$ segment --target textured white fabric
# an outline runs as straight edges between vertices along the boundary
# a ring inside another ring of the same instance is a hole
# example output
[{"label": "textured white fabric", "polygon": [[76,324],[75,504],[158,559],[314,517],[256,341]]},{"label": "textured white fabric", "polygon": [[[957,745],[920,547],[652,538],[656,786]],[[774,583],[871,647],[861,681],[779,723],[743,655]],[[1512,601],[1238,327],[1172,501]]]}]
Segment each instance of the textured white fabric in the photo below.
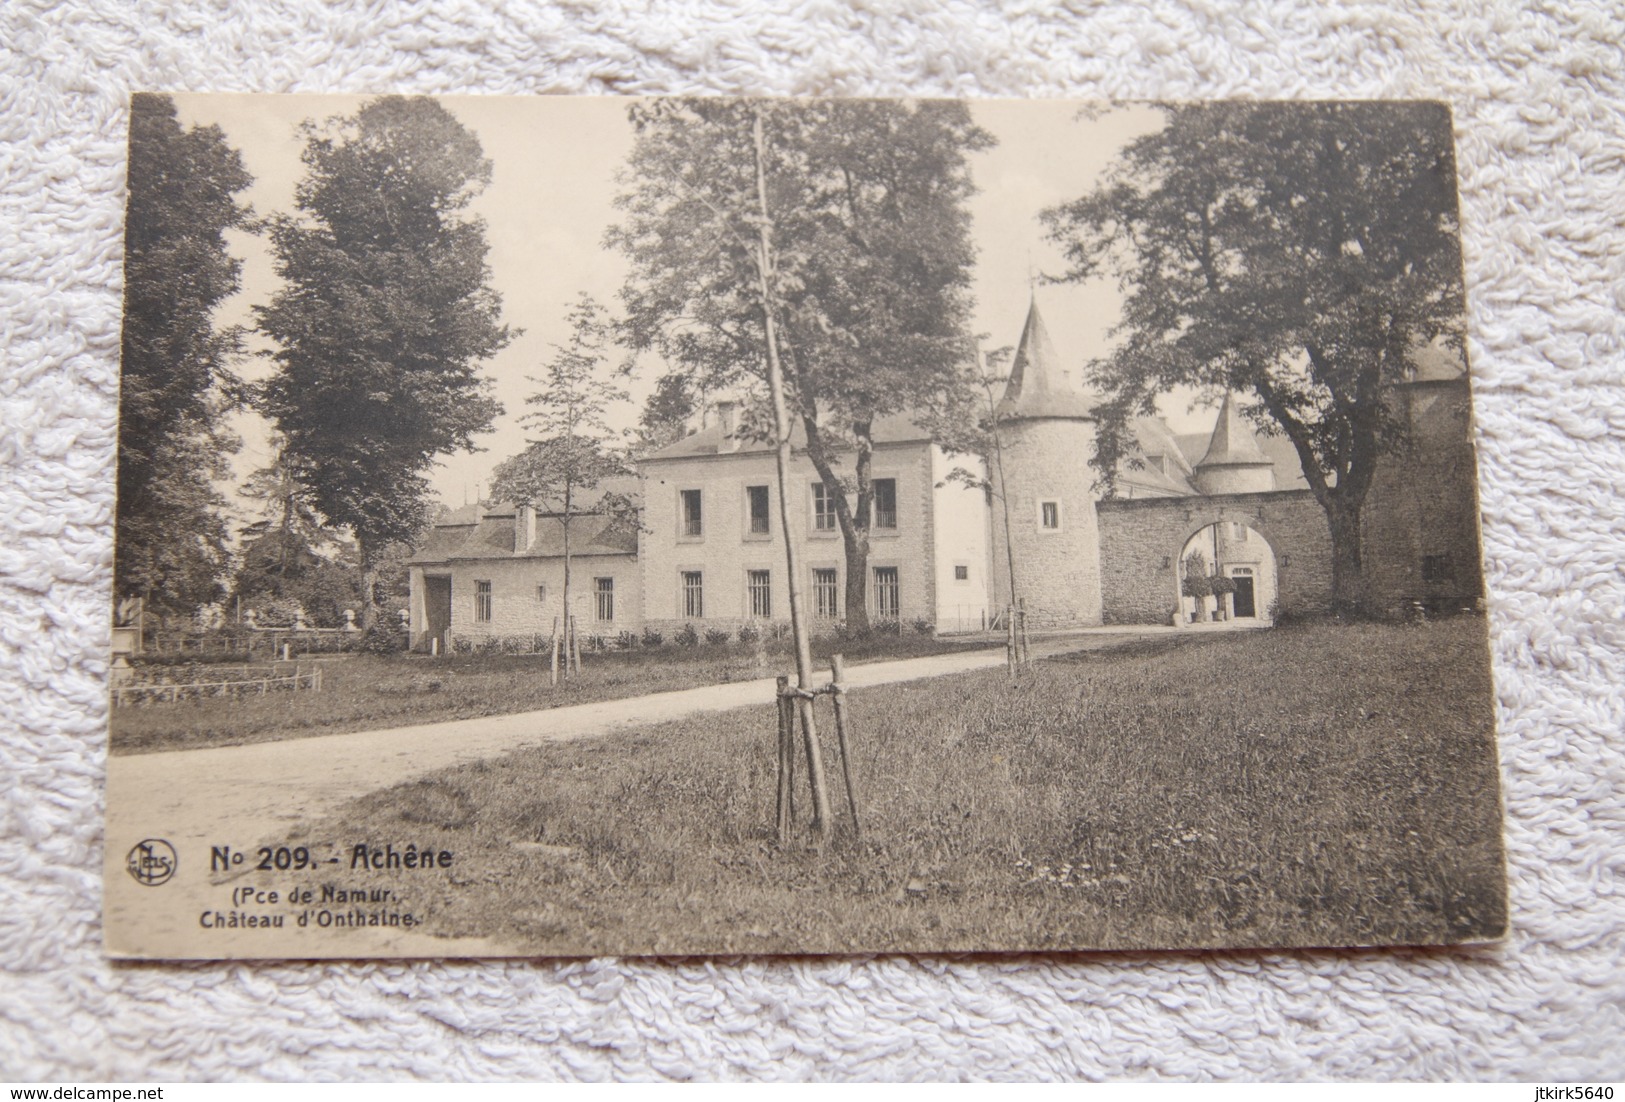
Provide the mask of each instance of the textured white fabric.
[{"label": "textured white fabric", "polygon": [[[986,4],[933,0],[850,6],[814,0],[774,14],[752,0],[538,6],[462,0],[131,4],[123,0],[9,0],[0,7],[0,810],[0,1078],[961,1078],[1529,1078],[1570,1082],[1625,1073],[1625,579],[1625,444],[1625,10],[1567,0],[1536,13],[1474,2],[1402,14],[1370,5],[1268,3]],[[853,93],[1105,97],[1432,97],[1456,108],[1488,566],[1511,861],[1512,937],[1487,951],[680,962],[111,966],[100,957],[100,826],[126,102],[136,90]]]}]

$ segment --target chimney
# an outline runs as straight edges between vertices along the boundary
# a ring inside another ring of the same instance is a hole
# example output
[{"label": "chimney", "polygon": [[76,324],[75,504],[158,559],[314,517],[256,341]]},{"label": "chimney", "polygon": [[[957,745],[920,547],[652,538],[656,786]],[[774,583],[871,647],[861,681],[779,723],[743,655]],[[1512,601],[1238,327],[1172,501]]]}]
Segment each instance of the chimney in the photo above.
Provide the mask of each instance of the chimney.
[{"label": "chimney", "polygon": [[737,451],[738,441],[735,435],[738,428],[738,417],[739,403],[731,399],[717,401],[716,406],[721,434],[721,439],[718,451],[727,452]]},{"label": "chimney", "polygon": [[515,555],[524,554],[535,544],[537,522],[535,506],[520,503],[515,510]]}]

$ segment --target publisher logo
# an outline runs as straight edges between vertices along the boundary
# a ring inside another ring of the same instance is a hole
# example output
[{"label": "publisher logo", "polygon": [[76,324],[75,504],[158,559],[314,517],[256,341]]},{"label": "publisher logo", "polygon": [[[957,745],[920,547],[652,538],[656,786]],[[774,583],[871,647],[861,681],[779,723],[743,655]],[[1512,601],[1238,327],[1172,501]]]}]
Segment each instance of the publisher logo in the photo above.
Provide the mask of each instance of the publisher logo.
[{"label": "publisher logo", "polygon": [[127,871],[137,882],[146,886],[158,886],[168,881],[174,874],[178,863],[176,851],[165,839],[146,839],[136,844],[127,855],[126,863]]}]

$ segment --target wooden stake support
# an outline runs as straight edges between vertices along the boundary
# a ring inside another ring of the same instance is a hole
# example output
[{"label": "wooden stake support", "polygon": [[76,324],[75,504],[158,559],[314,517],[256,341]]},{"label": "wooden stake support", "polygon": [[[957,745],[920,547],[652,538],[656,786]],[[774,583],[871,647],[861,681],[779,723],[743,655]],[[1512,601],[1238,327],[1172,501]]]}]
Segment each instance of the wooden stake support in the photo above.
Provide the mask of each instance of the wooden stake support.
[{"label": "wooden stake support", "polygon": [[855,835],[861,839],[861,826],[851,767],[845,710],[844,657],[835,653],[831,658],[832,681],[829,690],[832,697],[838,745],[844,782]]},{"label": "wooden stake support", "polygon": [[1026,606],[1024,598],[1019,598],[1017,605],[1019,620],[1019,659],[1022,664],[1030,664],[1030,656]]},{"label": "wooden stake support", "polygon": [[786,840],[795,818],[795,761],[797,754],[795,731],[799,714],[813,800],[813,829],[821,846],[832,828],[832,817],[817,739],[814,705],[817,696],[827,694],[832,697],[843,782],[856,837],[861,838],[861,821],[851,759],[845,699],[844,658],[835,654],[831,658],[832,682],[809,691],[791,684],[789,675],[781,675],[776,679],[777,749],[777,785],[775,801],[775,828],[781,844]]},{"label": "wooden stake support", "polygon": [[558,681],[560,646],[559,618],[555,617],[553,621],[550,649],[550,684],[555,687]]},{"label": "wooden stake support", "polygon": [[776,709],[778,726],[777,759],[777,790],[775,814],[777,836],[781,844],[785,841],[794,818],[794,787],[793,780],[794,758],[794,723],[789,686],[790,678],[781,674],[777,679]]},{"label": "wooden stake support", "polygon": [[812,827],[821,847],[831,828],[832,817],[813,707],[814,698],[812,694],[799,689],[795,695],[795,703],[800,716],[804,744],[808,762],[808,774],[813,800],[813,814]]}]

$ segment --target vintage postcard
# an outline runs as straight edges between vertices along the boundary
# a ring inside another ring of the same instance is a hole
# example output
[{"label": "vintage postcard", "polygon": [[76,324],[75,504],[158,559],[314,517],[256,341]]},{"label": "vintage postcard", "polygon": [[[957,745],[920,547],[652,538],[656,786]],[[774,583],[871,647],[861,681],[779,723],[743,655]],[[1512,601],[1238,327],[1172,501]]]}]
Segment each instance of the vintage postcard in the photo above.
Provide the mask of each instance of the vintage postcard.
[{"label": "vintage postcard", "polygon": [[1446,106],[1419,102],[1143,104],[985,101],[222,96],[141,94],[132,100],[106,825],[105,940],[112,957],[154,959],[931,952],[1472,943],[1503,937],[1507,916],[1451,119]]}]

